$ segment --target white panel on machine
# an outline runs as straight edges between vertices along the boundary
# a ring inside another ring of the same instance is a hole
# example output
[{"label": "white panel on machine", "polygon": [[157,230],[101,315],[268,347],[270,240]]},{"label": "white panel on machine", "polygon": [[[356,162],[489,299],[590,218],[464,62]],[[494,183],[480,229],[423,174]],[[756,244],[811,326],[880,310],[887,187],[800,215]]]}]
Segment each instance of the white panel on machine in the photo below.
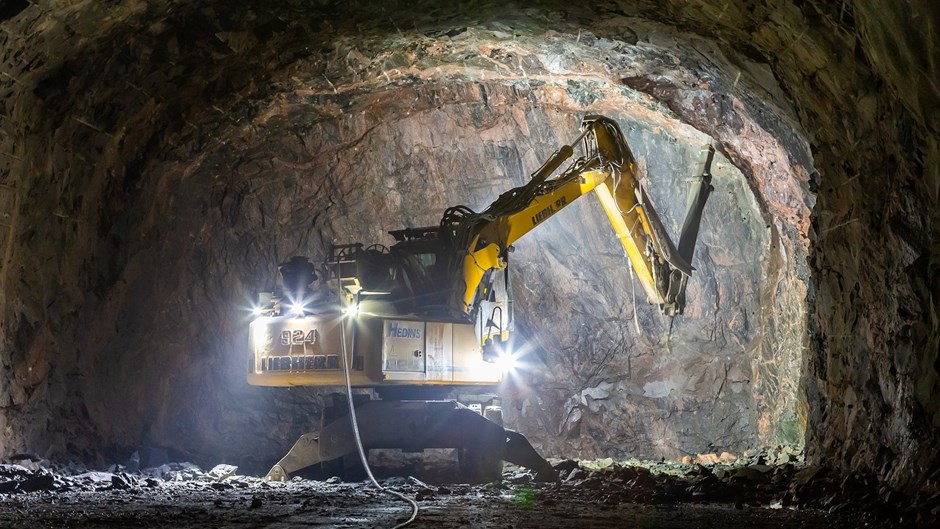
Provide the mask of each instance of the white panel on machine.
[{"label": "white panel on machine", "polygon": [[453,381],[458,382],[483,384],[482,383],[496,384],[501,380],[502,372],[497,364],[485,362],[482,357],[479,338],[472,324],[453,324]]},{"label": "white panel on machine", "polygon": [[427,380],[432,381],[449,382],[453,381],[453,324],[440,322],[426,322],[426,358]]},{"label": "white panel on machine", "polygon": [[384,321],[382,347],[384,372],[393,372],[424,373],[426,356],[425,351],[425,338],[426,334],[425,323],[405,320],[394,320],[390,319]]}]

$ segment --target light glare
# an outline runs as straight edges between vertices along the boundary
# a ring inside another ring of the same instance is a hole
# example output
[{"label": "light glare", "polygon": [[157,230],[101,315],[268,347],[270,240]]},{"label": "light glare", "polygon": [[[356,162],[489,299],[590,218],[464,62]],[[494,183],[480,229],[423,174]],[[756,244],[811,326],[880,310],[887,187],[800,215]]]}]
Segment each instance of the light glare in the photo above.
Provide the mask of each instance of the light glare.
[{"label": "light glare", "polygon": [[498,366],[501,371],[506,374],[513,374],[519,367],[519,361],[513,353],[509,351],[501,351],[498,355],[494,363]]}]

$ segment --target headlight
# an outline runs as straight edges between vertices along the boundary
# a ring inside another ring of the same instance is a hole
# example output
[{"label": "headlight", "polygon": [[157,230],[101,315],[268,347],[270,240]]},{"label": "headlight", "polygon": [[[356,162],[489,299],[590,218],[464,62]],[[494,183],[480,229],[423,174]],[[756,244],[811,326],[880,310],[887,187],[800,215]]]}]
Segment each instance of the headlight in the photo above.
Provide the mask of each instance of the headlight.
[{"label": "headlight", "polygon": [[357,317],[359,310],[359,304],[355,303],[347,306],[343,310],[344,314],[353,318]]},{"label": "headlight", "polygon": [[503,350],[498,354],[494,363],[498,366],[503,373],[509,374],[515,372],[519,367],[519,362],[515,354],[510,351]]},{"label": "headlight", "polygon": [[292,303],[289,308],[289,313],[293,316],[300,317],[304,316],[305,312],[305,307],[300,303]]},{"label": "headlight", "polygon": [[274,300],[271,292],[258,292],[257,301],[251,304],[250,310],[253,316],[258,317],[271,314],[274,308]]},{"label": "headlight", "polygon": [[482,348],[483,360],[493,364],[504,374],[513,374],[520,366],[519,356],[515,353],[509,343],[504,343],[498,336],[496,339],[488,338]]}]

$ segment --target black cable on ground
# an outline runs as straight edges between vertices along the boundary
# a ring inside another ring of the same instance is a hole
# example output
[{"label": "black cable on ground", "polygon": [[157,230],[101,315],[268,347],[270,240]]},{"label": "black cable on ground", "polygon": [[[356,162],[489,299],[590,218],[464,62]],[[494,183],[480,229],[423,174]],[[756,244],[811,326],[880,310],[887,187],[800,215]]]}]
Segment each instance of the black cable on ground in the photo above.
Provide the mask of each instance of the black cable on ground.
[{"label": "black cable on ground", "polygon": [[353,399],[349,361],[345,335],[346,323],[349,314],[345,314],[341,316],[343,322],[341,327],[342,355],[343,359],[347,400],[349,408],[350,420],[352,427],[360,460],[369,478],[375,487],[381,491],[394,496],[412,505],[413,510],[409,519],[393,527],[393,529],[400,529],[410,524],[416,519],[419,509],[416,501],[396,491],[383,487],[375,478],[368,464],[367,458],[363,447],[358,425]]}]

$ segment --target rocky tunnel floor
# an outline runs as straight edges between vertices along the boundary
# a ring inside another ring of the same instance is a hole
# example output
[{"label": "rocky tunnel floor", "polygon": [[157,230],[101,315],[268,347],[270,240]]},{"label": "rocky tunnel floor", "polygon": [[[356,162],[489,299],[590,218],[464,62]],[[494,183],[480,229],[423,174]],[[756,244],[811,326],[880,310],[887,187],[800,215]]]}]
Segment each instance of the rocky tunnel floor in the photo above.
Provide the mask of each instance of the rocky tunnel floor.
[{"label": "rocky tunnel floor", "polygon": [[[938,513],[939,498],[902,498],[874,485],[874,480],[840,478],[820,467],[756,456],[726,464],[699,464],[563,460],[554,463],[560,479],[558,483],[537,483],[527,471],[509,467],[498,482],[476,485],[443,482],[433,485],[414,478],[392,477],[380,480],[383,485],[415,499],[421,510],[411,527],[442,528],[484,527],[498,528],[679,527],[785,527],[824,528],[926,526]],[[391,527],[409,518],[411,506],[374,488],[371,483],[295,478],[288,482],[266,482],[257,477],[238,475],[232,466],[220,465],[207,472],[190,463],[173,463],[132,473],[114,465],[109,471],[91,471],[77,467],[25,461],[0,466],[0,527],[18,528],[53,527],[85,528],[96,527]]]}]

